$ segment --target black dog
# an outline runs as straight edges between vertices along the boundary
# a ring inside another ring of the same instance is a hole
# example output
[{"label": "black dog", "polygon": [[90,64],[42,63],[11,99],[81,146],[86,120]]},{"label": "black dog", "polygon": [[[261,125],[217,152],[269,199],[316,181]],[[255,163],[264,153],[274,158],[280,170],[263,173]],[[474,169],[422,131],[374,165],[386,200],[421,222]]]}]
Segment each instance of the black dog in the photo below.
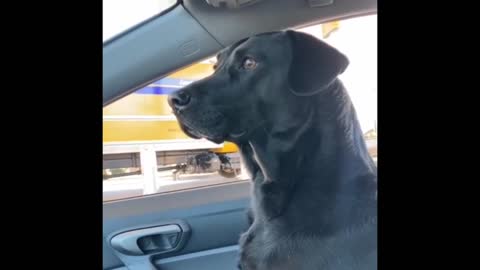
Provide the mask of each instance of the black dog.
[{"label": "black dog", "polygon": [[217,143],[230,140],[239,146],[245,164],[253,182],[252,218],[250,228],[241,236],[240,269],[255,270],[365,269],[372,270],[377,268],[377,174],[375,165],[368,153],[352,102],[337,76],[345,70],[349,63],[348,59],[337,50],[312,36],[294,31],[285,31],[262,34],[242,40],[221,51],[213,75],[190,85],[169,96],[169,102],[184,132],[194,138],[205,138]]}]

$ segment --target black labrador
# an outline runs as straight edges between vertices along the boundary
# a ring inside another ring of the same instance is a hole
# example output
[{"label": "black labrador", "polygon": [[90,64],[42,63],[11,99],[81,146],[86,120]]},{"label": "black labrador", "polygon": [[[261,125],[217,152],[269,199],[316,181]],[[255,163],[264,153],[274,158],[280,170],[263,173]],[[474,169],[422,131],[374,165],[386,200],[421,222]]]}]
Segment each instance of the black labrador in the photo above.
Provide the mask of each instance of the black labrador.
[{"label": "black labrador", "polygon": [[377,173],[375,164],[369,155],[353,105],[341,81],[336,77],[348,67],[349,60],[336,49],[310,35],[294,31],[282,31],[260,34],[240,41],[222,50],[218,55],[214,74],[187,86],[169,96],[169,103],[184,132],[194,138],[204,138],[217,143],[230,140],[238,145],[245,165],[253,182],[253,198],[249,229],[240,238],[240,255],[239,268],[246,270],[265,270],[358,269],[373,270],[377,268]]}]

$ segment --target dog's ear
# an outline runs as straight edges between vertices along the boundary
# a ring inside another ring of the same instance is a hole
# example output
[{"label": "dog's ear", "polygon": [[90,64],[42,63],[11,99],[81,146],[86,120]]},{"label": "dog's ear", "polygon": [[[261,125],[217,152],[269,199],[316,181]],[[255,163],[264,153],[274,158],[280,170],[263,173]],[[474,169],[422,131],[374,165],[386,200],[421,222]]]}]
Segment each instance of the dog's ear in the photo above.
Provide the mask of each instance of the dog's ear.
[{"label": "dog's ear", "polygon": [[320,91],[325,88],[335,80],[337,76],[343,73],[349,64],[348,58],[343,54],[333,47],[309,34],[289,30],[285,32],[291,42],[292,56],[288,78],[292,92],[297,95],[304,96],[312,95]]}]

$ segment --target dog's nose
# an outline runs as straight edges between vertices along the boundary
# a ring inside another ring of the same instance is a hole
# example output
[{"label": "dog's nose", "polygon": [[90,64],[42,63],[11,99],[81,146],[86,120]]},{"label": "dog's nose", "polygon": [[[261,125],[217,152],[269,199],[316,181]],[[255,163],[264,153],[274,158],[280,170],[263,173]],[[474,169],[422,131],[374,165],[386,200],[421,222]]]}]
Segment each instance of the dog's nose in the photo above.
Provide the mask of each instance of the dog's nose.
[{"label": "dog's nose", "polygon": [[180,90],[173,93],[171,93],[168,97],[168,102],[171,107],[177,109],[185,108],[190,102],[191,100],[191,96],[187,92]]}]

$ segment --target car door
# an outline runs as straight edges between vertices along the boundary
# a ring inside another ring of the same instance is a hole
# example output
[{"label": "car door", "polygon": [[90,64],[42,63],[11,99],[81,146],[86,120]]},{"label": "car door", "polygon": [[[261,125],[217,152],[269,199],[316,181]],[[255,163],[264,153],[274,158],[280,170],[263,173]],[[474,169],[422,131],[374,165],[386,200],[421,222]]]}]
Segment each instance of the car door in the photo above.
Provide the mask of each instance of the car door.
[{"label": "car door", "polygon": [[[143,135],[149,132],[148,127],[141,127],[144,134],[130,140],[127,138],[131,130],[138,128],[128,117],[133,117],[143,123],[155,113],[147,109],[149,103],[156,102],[155,106],[165,106],[164,94],[144,93],[148,86],[104,107],[104,168],[110,173],[119,168],[140,166],[140,173],[115,178],[111,175],[104,180],[103,227],[103,269],[236,269],[237,244],[240,233],[247,228],[246,209],[249,204],[249,181],[245,177],[237,179],[225,179],[225,181],[208,180],[194,184],[184,183],[181,179],[170,186],[164,185],[162,190],[153,190],[148,187],[150,166],[159,167],[160,155],[169,151],[162,148],[167,140],[170,148],[177,147],[172,138],[161,137],[150,140]],[[151,70],[167,72],[173,71],[172,63],[177,67],[190,64],[196,59],[187,57],[191,52],[198,49],[211,54],[222,47],[213,41],[188,13],[180,5],[158,20],[145,23],[148,30],[156,32],[134,37],[136,42],[140,42],[145,51],[161,49],[161,46],[153,47],[144,38],[151,40],[155,35],[159,43],[169,36],[174,39],[169,32],[174,24],[186,37],[180,42],[180,54],[163,58],[158,67]],[[119,78],[119,58],[109,62],[109,52],[124,48],[120,53],[124,56],[135,54],[128,43],[121,38],[117,44],[115,40],[105,42],[104,59],[104,80],[110,80],[113,84],[126,83],[137,86],[147,82],[133,79]],[[191,78],[182,77],[178,79],[169,76],[153,83],[162,84],[156,90],[168,90]],[[203,141],[194,141],[195,145],[185,146],[187,138],[179,138],[177,133],[177,141],[182,143],[174,153],[178,153],[181,148],[201,150],[214,147]],[[152,125],[158,124],[160,128],[172,123],[151,121]],[[197,78],[203,74],[183,71]],[[133,35],[142,28],[140,27],[124,36]],[[132,64],[131,58],[123,63],[127,67]],[[189,39],[197,39],[198,44],[189,43]],[[132,107],[140,109],[132,113]],[[168,118],[168,115],[157,115],[161,117]],[[165,48],[162,53],[169,53]],[[189,47],[198,45],[200,48]]]},{"label": "car door", "polygon": [[[239,235],[249,227],[246,212],[250,203],[250,182],[245,175],[233,178],[210,178],[204,181],[189,180],[181,181],[169,180],[169,185],[157,186],[160,154],[171,150],[172,140],[168,146],[160,141],[153,143],[135,140],[134,143],[104,143],[104,153],[114,168],[138,167],[134,173],[116,181],[104,180],[103,225],[103,269],[223,269],[236,269]],[[104,108],[119,102],[124,102],[130,97],[137,100],[146,100],[144,89],[160,81],[172,78],[172,72],[182,70],[212,55],[225,46],[239,39],[252,34],[315,22],[322,19],[374,12],[376,8],[376,1],[354,1],[328,9],[321,9],[307,5],[304,1],[282,1],[264,1],[245,10],[235,10],[215,9],[203,1],[185,1],[161,8],[162,14],[153,17],[105,42],[103,53],[103,76]],[[225,145],[210,145],[200,146],[204,141],[189,142],[183,137],[183,149],[207,150],[220,149]],[[133,121],[124,115],[117,114],[109,117],[108,121]],[[148,113],[139,117],[135,116],[136,121],[152,120]],[[104,111],[104,142],[106,132]],[[288,14],[301,14],[302,16],[285,15],[288,9]],[[272,18],[270,14],[284,14]],[[161,100],[160,96],[150,98]],[[164,119],[164,115],[155,120]]]},{"label": "car door", "polygon": [[[103,207],[103,228],[104,234],[103,251],[104,269],[121,269],[121,265],[127,265],[131,269],[154,269],[153,264],[160,269],[236,269],[237,244],[240,233],[247,228],[247,221],[245,211],[249,203],[249,184],[246,180],[241,182],[166,193],[157,195],[105,203]],[[115,236],[122,236],[122,233],[127,233],[127,239],[120,239],[115,247]],[[145,243],[148,241],[156,243],[151,245]]]}]

